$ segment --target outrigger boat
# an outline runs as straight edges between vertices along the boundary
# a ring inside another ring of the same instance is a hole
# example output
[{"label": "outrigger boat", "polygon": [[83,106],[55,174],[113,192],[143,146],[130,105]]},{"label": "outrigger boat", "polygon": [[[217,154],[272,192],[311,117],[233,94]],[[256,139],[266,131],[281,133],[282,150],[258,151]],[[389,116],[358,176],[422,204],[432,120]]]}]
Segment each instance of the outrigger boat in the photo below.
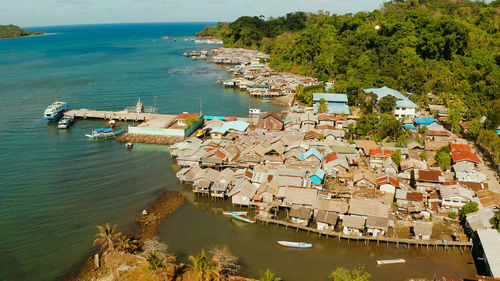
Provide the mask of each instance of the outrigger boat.
[{"label": "outrigger boat", "polygon": [[282,246],[288,247],[301,248],[312,248],[312,244],[308,243],[300,242],[280,241],[277,241],[278,244]]},{"label": "outrigger boat", "polygon": [[224,215],[230,216],[235,215],[239,216],[246,215],[247,215],[248,212],[246,211],[224,211],[223,214]]},{"label": "outrigger boat", "polygon": [[122,130],[114,131],[113,128],[96,128],[98,129],[94,129],[90,134],[86,134],[87,137],[95,139],[106,139],[113,138],[118,135],[119,135],[124,132],[123,128]]},{"label": "outrigger boat", "polygon": [[377,260],[377,264],[379,265],[392,264],[404,263],[407,261],[404,259],[391,259],[387,260]]},{"label": "outrigger boat", "polygon": [[232,214],[232,218],[238,220],[248,223],[253,224],[256,222],[254,221],[243,217],[238,215]]}]

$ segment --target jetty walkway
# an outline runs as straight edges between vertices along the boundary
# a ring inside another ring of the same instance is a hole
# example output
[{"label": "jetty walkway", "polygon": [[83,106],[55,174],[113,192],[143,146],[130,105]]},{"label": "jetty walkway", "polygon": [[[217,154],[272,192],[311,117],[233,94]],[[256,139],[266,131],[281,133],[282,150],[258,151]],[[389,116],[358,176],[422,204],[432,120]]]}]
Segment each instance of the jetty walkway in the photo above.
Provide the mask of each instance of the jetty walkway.
[{"label": "jetty walkway", "polygon": [[[118,120],[127,121],[149,121],[158,118],[162,118],[168,115],[163,114],[141,113],[122,111],[106,111],[83,109],[77,109],[71,110],[66,112],[65,115],[69,115],[75,118],[90,119]],[[173,116],[172,114],[167,116]]]},{"label": "jetty walkway", "polygon": [[349,243],[352,240],[357,242],[361,241],[367,244],[370,242],[376,242],[378,246],[381,243],[385,243],[389,246],[389,243],[394,244],[399,247],[400,244],[408,248],[412,245],[418,249],[424,247],[427,249],[430,247],[435,249],[440,246],[444,247],[447,251],[448,247],[452,249],[457,248],[461,250],[468,249],[472,250],[473,244],[469,242],[449,241],[437,240],[433,239],[429,240],[423,240],[388,237],[380,237],[360,236],[345,234],[340,232],[328,231],[324,231],[313,228],[300,225],[294,223],[257,216],[256,220],[264,224],[268,225],[269,223],[296,229],[296,231],[300,230],[307,231],[308,233],[316,233],[320,236],[324,235],[326,238],[331,237],[335,238],[348,240]]}]

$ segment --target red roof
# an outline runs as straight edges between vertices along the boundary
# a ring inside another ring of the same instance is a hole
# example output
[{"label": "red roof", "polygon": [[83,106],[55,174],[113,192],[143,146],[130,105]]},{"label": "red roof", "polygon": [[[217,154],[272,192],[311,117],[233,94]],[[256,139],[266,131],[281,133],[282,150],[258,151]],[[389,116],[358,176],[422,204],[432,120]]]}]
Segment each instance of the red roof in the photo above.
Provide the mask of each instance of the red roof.
[{"label": "red roof", "polygon": [[323,121],[331,120],[331,121],[335,120],[335,116],[334,115],[324,114],[319,114],[318,116],[318,120]]},{"label": "red roof", "polygon": [[440,179],[438,179],[442,176],[442,172],[441,171],[433,170],[419,170],[418,173],[418,178],[417,180],[421,181],[436,182],[440,182]]},{"label": "red roof", "polygon": [[331,154],[327,154],[326,157],[326,162],[328,163],[337,159],[338,159],[338,157],[336,153],[329,153]]},{"label": "red roof", "polygon": [[477,154],[473,153],[469,145],[463,144],[455,144],[451,143],[449,144],[451,159],[455,162],[463,161],[466,160],[477,163],[480,163],[481,161]]},{"label": "red roof", "polygon": [[400,187],[399,182],[395,179],[392,177],[388,176],[384,176],[377,179],[377,185],[388,184],[390,184],[396,187]]},{"label": "red roof", "polygon": [[423,201],[423,193],[419,192],[407,192],[406,196],[406,200],[411,201]]},{"label": "red roof", "polygon": [[316,129],[322,129],[335,130],[336,128],[336,127],[329,125],[319,125],[321,126],[316,126]]},{"label": "red roof", "polygon": [[227,122],[235,121],[237,118],[237,116],[229,116],[231,117],[227,117],[223,120]]},{"label": "red roof", "polygon": [[373,157],[387,157],[385,158],[391,157],[394,152],[394,150],[378,149],[370,149],[370,156]]},{"label": "red roof", "polygon": [[196,117],[199,115],[197,114],[184,112],[184,113],[181,114],[177,116],[176,117],[177,120],[183,120],[187,119],[191,117]]},{"label": "red roof", "polygon": [[273,88],[274,89],[269,89],[269,92],[281,92],[281,89],[277,89]]},{"label": "red roof", "polygon": [[335,117],[336,121],[338,121],[342,120],[347,122],[347,118],[345,116],[339,115]]}]

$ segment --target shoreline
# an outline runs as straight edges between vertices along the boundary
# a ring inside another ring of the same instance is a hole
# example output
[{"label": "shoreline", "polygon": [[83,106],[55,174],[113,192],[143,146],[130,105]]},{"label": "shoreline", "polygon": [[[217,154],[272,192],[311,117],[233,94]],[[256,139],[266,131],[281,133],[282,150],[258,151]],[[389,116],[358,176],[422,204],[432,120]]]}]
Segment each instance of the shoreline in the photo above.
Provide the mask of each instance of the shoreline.
[{"label": "shoreline", "polygon": [[23,36],[13,37],[4,38],[0,38],[0,40],[12,39],[23,38],[34,37],[47,36],[52,35],[56,35],[59,33],[45,33],[41,34],[35,34]]},{"label": "shoreline", "polygon": [[[176,211],[184,205],[185,199],[181,192],[165,191],[150,204],[146,214],[141,214],[136,218],[134,229],[131,233],[132,237],[136,237],[140,244],[144,244],[145,241],[156,237],[157,231],[159,226],[168,216]],[[67,281],[94,280],[102,273],[103,266],[103,255],[100,255],[100,250],[92,250],[90,256],[80,265],[74,265],[75,270],[71,270],[55,280]],[[94,255],[99,254],[99,261],[100,267],[96,268]]]}]

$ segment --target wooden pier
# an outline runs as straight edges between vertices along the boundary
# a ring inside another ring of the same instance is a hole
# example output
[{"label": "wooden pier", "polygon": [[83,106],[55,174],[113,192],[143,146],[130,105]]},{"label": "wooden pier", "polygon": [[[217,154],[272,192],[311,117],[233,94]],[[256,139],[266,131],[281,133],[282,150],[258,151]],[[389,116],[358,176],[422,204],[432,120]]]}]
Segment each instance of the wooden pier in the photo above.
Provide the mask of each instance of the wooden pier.
[{"label": "wooden pier", "polygon": [[147,121],[158,118],[164,116],[161,114],[141,113],[122,111],[104,111],[84,109],[77,109],[68,111],[63,115],[69,115],[75,118],[88,119],[98,119],[111,120],[134,121]]},{"label": "wooden pier", "polygon": [[399,247],[399,245],[406,246],[408,249],[412,244],[418,249],[423,247],[427,249],[430,247],[435,249],[441,246],[447,250],[449,248],[453,249],[457,248],[461,250],[468,249],[472,250],[473,243],[467,242],[450,241],[436,240],[423,240],[387,237],[380,237],[360,236],[345,234],[340,232],[328,231],[322,231],[315,228],[308,227],[285,221],[266,218],[259,216],[257,216],[256,220],[264,224],[268,225],[269,223],[296,229],[296,231],[300,230],[307,231],[308,233],[315,233],[319,236],[324,236],[327,238],[331,237],[334,238],[343,239],[349,241],[363,242],[367,245],[370,242],[374,242],[378,244],[385,243],[388,247],[389,244],[394,244]]}]

